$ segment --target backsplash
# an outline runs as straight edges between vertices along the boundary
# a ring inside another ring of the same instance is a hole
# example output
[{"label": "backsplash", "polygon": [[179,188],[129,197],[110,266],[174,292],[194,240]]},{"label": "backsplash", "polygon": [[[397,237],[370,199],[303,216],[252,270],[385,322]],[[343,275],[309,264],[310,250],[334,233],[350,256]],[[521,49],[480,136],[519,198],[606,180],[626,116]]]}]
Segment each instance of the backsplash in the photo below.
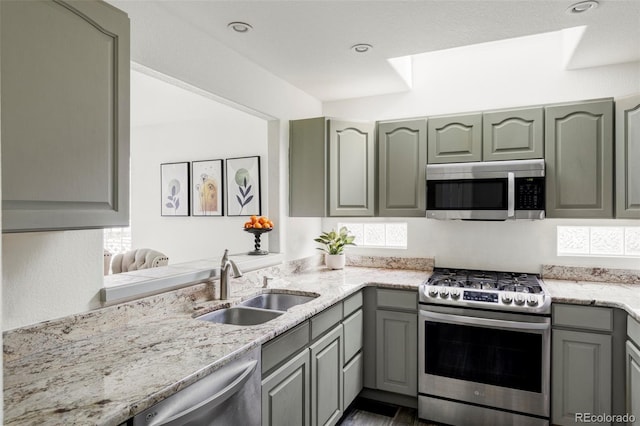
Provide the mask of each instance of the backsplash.
[{"label": "backsplash", "polygon": [[640,284],[640,270],[614,269],[607,268],[587,267],[562,266],[556,265],[542,265],[542,279],[549,279],[566,280],[579,281],[602,282],[630,284]]}]

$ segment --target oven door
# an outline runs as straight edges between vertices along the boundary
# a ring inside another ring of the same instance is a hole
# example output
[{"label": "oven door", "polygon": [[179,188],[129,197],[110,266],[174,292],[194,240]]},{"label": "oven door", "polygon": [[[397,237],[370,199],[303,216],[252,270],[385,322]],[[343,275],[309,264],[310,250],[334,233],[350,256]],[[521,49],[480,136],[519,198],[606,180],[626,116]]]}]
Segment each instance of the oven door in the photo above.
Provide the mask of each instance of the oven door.
[{"label": "oven door", "polygon": [[449,399],[494,408],[547,417],[549,416],[550,358],[550,321],[549,317],[421,305],[419,321],[419,391],[426,396]]}]

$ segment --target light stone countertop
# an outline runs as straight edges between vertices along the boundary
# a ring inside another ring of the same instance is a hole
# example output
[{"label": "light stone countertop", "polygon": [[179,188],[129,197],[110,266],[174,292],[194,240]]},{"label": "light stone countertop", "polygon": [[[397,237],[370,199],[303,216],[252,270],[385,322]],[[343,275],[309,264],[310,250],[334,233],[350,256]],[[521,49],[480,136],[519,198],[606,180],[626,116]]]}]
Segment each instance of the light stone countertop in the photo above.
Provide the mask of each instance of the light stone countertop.
[{"label": "light stone countertop", "polygon": [[279,276],[269,285],[271,289],[317,293],[319,297],[308,303],[291,308],[288,312],[266,323],[248,327],[210,323],[198,320],[194,317],[262,292],[261,277],[266,274],[274,277],[273,268],[246,274],[244,278],[230,280],[232,301],[211,300],[212,284],[202,284],[29,327],[4,333],[4,425],[67,425],[76,424],[117,425],[161,400],[216,370],[229,361],[291,328],[367,285],[375,285],[414,290],[431,274],[426,271],[352,267],[339,271],[317,268],[301,273]]},{"label": "light stone countertop", "polygon": [[544,279],[545,286],[551,294],[553,303],[563,303],[585,305],[599,306],[619,308],[624,310],[636,320],[640,322],[640,284],[629,284],[605,282],[573,281],[566,280]]},{"label": "light stone countertop", "polygon": [[[273,267],[249,273],[230,282],[233,299],[227,301],[213,300],[212,283],[200,284],[121,304],[4,333],[4,422],[8,425],[65,425],[76,424],[117,425],[219,368],[226,363],[291,328],[367,285],[414,290],[429,276],[434,260],[427,265],[409,262],[397,264],[398,258],[381,263],[364,258],[357,261],[361,264],[391,268],[414,268],[409,270],[374,267],[350,267],[336,272],[318,266],[310,269]],[[294,307],[280,317],[263,324],[246,327],[208,323],[194,318],[221,307],[225,307],[262,292],[262,279],[264,275],[275,277],[266,291],[281,290],[319,294],[318,298],[305,304]],[[562,273],[545,277],[544,281],[552,296],[553,302],[605,306],[622,308],[640,322],[640,284],[633,284],[569,280],[565,267]],[[638,283],[635,278],[628,282]]]}]

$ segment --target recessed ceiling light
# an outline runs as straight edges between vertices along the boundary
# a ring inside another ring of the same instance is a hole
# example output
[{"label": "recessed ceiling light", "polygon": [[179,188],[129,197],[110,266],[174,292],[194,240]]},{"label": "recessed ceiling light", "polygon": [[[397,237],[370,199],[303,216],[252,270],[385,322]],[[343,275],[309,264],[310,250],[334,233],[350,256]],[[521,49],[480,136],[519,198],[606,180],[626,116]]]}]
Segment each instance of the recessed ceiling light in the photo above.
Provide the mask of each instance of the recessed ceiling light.
[{"label": "recessed ceiling light", "polygon": [[240,33],[245,33],[251,30],[253,27],[249,24],[242,22],[232,22],[228,24],[228,28],[229,28],[234,31]]},{"label": "recessed ceiling light", "polygon": [[572,13],[574,14],[583,13],[593,9],[597,8],[599,4],[597,1],[593,0],[586,0],[588,1],[584,1],[574,4],[567,9],[567,13]]},{"label": "recessed ceiling light", "polygon": [[352,46],[351,49],[352,50],[357,53],[366,53],[370,51],[373,47],[372,45],[368,44],[361,43]]}]

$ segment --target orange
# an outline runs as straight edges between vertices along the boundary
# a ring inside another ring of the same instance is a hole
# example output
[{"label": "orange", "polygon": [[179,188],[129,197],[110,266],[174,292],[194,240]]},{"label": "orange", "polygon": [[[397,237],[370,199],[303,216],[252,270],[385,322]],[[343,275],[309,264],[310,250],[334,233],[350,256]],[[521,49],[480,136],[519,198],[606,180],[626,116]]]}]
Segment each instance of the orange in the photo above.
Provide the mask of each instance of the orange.
[{"label": "orange", "polygon": [[244,225],[244,228],[250,228],[254,225],[250,222],[246,222]]},{"label": "orange", "polygon": [[250,218],[250,219],[252,223],[256,223],[258,221],[258,217],[254,215],[253,214]]},{"label": "orange", "polygon": [[256,223],[252,226],[257,229],[261,229],[263,228],[262,224],[258,223]]},{"label": "orange", "polygon": [[267,223],[268,221],[269,220],[265,217],[261,217],[259,220],[260,223],[263,224]]}]

